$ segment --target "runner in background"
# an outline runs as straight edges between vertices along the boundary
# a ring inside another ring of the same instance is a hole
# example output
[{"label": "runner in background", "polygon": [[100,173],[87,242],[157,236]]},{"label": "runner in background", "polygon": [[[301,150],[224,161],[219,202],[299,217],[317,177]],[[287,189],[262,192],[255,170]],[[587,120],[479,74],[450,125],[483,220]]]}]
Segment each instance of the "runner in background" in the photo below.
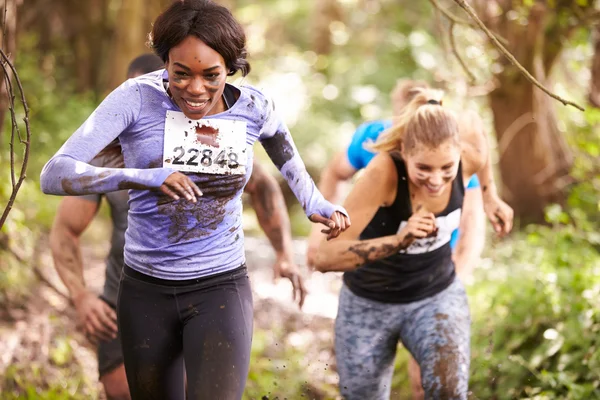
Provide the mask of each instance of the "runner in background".
[{"label": "runner in background", "polygon": [[[392,126],[392,120],[378,120],[362,124],[355,132],[347,149],[336,154],[323,170],[318,186],[326,199],[339,204],[342,200],[342,191],[343,183],[350,181],[358,172],[366,167],[376,154],[364,145],[370,141],[376,141],[381,133]],[[480,258],[485,242],[485,215],[483,210],[482,193],[478,178],[475,174],[468,181],[464,198],[460,227],[453,232],[450,245],[453,250],[453,259],[455,263],[458,277],[463,280],[469,277]],[[404,108],[413,97],[416,89],[430,87],[425,81],[399,80],[391,94],[391,99],[393,115],[399,116]],[[414,358],[410,357],[408,368],[414,400],[423,399],[423,393],[419,368]],[[307,263],[310,267],[314,263],[319,244],[324,236],[317,227],[313,225],[309,240],[307,251]]]},{"label": "runner in background", "polygon": [[[128,208],[128,190],[100,194],[66,197],[60,203],[50,235],[50,244],[56,270],[67,288],[77,312],[78,320],[89,340],[97,346],[99,379],[109,400],[130,399],[123,361],[123,355],[116,320],[116,310],[117,296],[122,267]],[[275,179],[255,161],[252,174],[244,192],[249,195],[259,223],[275,250],[274,276],[288,278],[292,283],[294,299],[301,308],[306,294],[303,280],[293,260],[290,224],[282,192]],[[111,245],[106,261],[105,279],[102,293],[99,297],[86,287],[83,274],[84,264],[79,243],[80,237],[91,223],[100,207],[103,196],[105,197],[110,210],[112,226]],[[133,78],[163,68],[165,63],[155,54],[144,54],[134,59],[129,65],[127,78]],[[94,166],[110,168],[121,168],[124,164],[119,142],[115,141],[91,161]]]},{"label": "runner in background", "polygon": [[464,113],[462,126],[455,115],[442,107],[441,92],[419,88],[398,119],[372,146],[378,153],[352,189],[344,205],[353,219],[353,225],[336,239],[321,242],[315,263],[320,272],[343,271],[344,276],[335,328],[335,350],[342,396],[348,400],[389,400],[397,343],[401,341],[420,365],[424,395],[428,399],[467,400],[470,359],[470,315],[467,297],[461,280],[457,279],[450,245],[452,232],[459,227],[466,180],[477,172],[489,193],[485,198],[487,209],[495,210],[490,219],[495,229],[501,237],[512,231],[513,210],[495,194],[494,183],[486,171],[489,161],[487,140],[478,117],[472,113]]}]

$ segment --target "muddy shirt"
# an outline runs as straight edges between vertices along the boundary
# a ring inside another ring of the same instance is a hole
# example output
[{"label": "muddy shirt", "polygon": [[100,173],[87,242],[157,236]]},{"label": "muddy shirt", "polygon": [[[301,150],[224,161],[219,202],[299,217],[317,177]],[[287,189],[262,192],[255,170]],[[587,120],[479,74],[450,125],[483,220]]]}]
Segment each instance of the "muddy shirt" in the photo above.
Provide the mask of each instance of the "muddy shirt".
[{"label": "muddy shirt", "polygon": [[[168,111],[181,111],[167,94],[164,84],[166,71],[160,70],[125,82],[108,96],[44,167],[40,182],[44,194],[75,195],[112,192],[134,184],[157,188],[153,190],[133,189],[129,191],[129,210],[124,257],[126,265],[142,273],[164,279],[181,280],[202,277],[234,269],[245,262],[242,223],[242,191],[251,174],[253,157],[252,145],[259,140],[274,163],[282,173],[307,215],[316,214],[329,217],[337,210],[345,212],[324,199],[307,172],[287,127],[275,112],[273,103],[257,89],[247,85],[237,88],[239,99],[226,111],[207,118],[246,122],[247,167],[245,175],[188,174],[204,193],[195,204],[182,199],[175,201],[157,189],[174,170],[162,167],[165,121]],[[90,160],[117,137],[121,144],[126,168],[120,169],[95,167],[89,164]]]}]

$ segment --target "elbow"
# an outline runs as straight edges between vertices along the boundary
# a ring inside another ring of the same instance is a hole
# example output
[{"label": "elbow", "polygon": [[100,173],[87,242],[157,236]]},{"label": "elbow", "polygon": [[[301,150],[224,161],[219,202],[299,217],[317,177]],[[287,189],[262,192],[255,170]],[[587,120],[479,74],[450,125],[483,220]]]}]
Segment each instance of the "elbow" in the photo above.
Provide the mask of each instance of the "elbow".
[{"label": "elbow", "polygon": [[329,258],[326,253],[325,255],[322,249],[322,245],[321,248],[316,254],[313,258],[313,266],[314,270],[323,273],[327,272],[330,270],[330,266],[328,260],[330,260],[330,256]]},{"label": "elbow", "polygon": [[44,167],[40,175],[40,186],[41,190],[44,194],[51,195],[60,194],[53,188],[57,185],[54,184],[54,177],[52,165],[53,160],[50,160]]},{"label": "elbow", "polygon": [[47,172],[47,164],[42,171],[40,175],[40,185],[41,191],[45,194],[50,195],[48,194],[53,194],[51,188],[51,180]]}]

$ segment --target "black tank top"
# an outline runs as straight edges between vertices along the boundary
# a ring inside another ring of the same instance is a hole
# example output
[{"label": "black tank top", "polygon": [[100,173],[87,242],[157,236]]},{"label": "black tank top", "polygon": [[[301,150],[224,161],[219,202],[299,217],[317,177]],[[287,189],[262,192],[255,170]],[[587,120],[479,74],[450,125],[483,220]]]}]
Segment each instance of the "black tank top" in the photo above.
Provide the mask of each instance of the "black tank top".
[{"label": "black tank top", "polygon": [[[344,273],[344,282],[354,294],[373,300],[388,303],[409,303],[435,295],[449,286],[455,278],[455,271],[450,244],[451,234],[459,226],[462,206],[465,191],[462,176],[462,165],[459,164],[458,174],[452,185],[450,199],[445,209],[436,215],[437,233],[435,237],[419,239],[406,249],[386,258],[367,264],[355,270]],[[381,207],[361,234],[359,239],[364,240],[397,234],[406,224],[412,212],[406,166],[403,160],[393,157],[398,174],[398,185],[397,194],[393,204],[388,207]]]}]

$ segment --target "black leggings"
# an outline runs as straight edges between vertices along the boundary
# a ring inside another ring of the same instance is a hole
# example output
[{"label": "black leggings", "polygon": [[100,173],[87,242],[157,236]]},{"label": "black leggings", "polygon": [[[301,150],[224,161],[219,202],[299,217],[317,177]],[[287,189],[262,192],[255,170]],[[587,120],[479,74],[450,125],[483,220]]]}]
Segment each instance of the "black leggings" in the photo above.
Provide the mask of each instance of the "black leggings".
[{"label": "black leggings", "polygon": [[151,277],[124,266],[120,285],[117,312],[126,372],[132,400],[181,400],[185,398],[184,379],[184,362],[187,376],[188,400],[202,399],[235,400],[241,399],[248,374],[253,324],[253,305],[249,280],[245,266],[214,276],[186,281],[170,281]]}]

